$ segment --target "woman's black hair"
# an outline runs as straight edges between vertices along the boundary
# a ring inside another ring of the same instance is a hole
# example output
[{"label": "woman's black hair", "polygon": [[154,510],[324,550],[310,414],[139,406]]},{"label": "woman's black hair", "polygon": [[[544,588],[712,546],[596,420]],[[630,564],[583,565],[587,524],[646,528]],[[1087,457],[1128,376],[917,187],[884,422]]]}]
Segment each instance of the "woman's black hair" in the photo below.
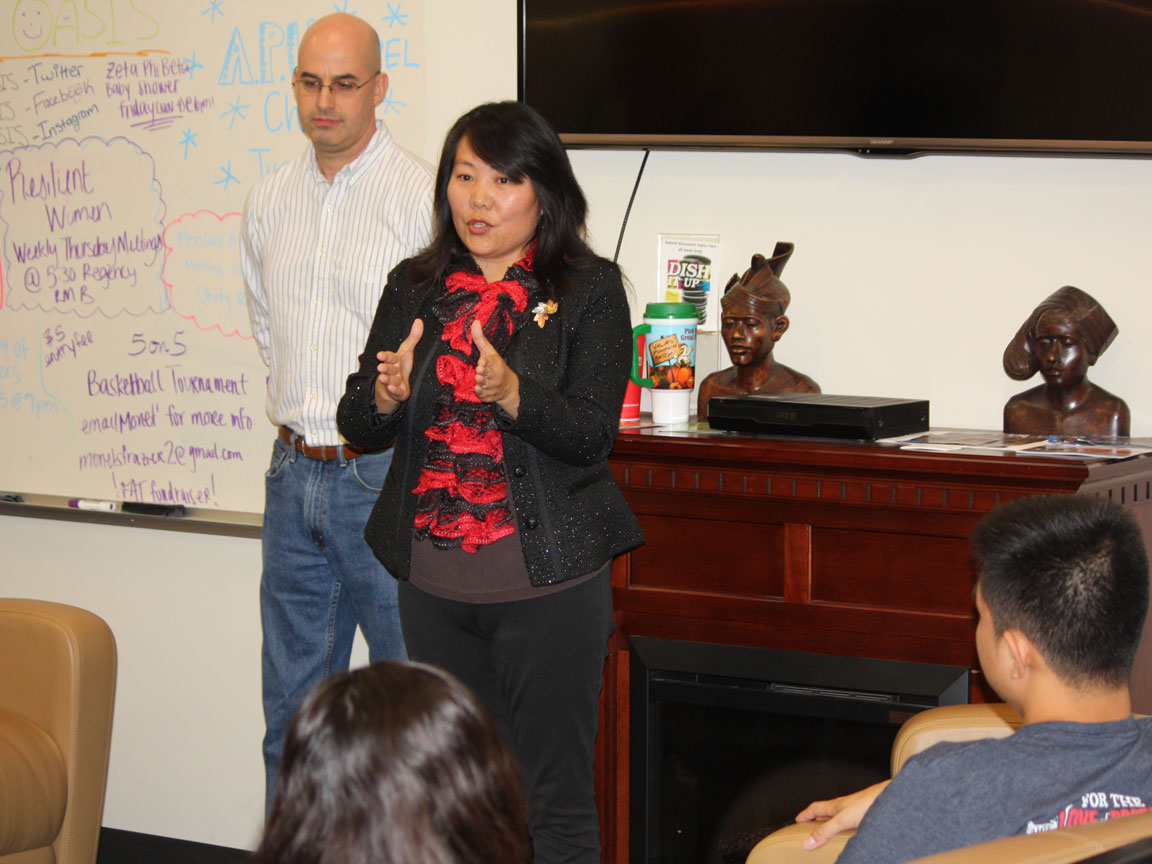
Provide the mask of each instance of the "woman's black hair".
[{"label": "woman's black hair", "polygon": [[317,687],[298,710],[287,733],[276,799],[262,840],[251,860],[253,864],[520,864],[531,856],[518,768],[488,712],[465,686],[443,670],[417,663],[383,662],[332,677]]},{"label": "woman's black hair", "polygon": [[517,183],[526,179],[533,185],[541,213],[537,230],[533,269],[541,285],[554,296],[555,286],[571,285],[570,272],[598,259],[585,241],[586,199],[576,179],[563,144],[549,123],[531,107],[517,101],[483,103],[460,117],[448,132],[442,149],[435,182],[433,214],[433,236],[430,245],[411,261],[412,273],[419,283],[442,277],[448,272],[453,259],[467,250],[455,230],[447,194],[459,144],[466,137],[472,149],[479,158]]}]

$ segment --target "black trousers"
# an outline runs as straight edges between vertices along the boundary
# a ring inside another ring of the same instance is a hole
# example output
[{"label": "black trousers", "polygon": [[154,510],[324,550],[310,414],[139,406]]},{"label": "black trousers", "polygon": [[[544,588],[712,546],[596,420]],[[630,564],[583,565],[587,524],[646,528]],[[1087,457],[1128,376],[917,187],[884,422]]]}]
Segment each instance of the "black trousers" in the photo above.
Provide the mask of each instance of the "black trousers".
[{"label": "black trousers", "polygon": [[613,625],[609,566],[594,577],[569,589],[536,598],[505,603],[472,604],[434,597],[401,580],[399,590],[399,608],[404,637],[410,658],[446,669],[470,687],[491,711],[521,765],[528,808],[528,819],[538,864],[600,864],[599,830],[594,795],[593,763],[603,665]]}]

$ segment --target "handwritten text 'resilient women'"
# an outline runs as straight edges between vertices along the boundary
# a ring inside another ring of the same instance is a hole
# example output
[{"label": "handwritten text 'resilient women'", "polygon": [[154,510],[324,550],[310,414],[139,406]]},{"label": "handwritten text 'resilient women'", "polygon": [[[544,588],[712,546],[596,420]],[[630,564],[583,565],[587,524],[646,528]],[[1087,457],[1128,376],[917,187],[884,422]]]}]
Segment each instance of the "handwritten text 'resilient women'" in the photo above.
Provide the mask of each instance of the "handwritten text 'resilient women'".
[{"label": "handwritten text 'resilient women'", "polygon": [[163,207],[151,157],[128,140],[64,139],[58,143],[18,149],[0,168],[0,217],[6,224],[4,245],[9,253],[8,292],[4,305],[17,309],[74,312],[86,318],[98,311],[109,317],[125,312],[162,311],[169,307],[161,276],[163,257]]}]

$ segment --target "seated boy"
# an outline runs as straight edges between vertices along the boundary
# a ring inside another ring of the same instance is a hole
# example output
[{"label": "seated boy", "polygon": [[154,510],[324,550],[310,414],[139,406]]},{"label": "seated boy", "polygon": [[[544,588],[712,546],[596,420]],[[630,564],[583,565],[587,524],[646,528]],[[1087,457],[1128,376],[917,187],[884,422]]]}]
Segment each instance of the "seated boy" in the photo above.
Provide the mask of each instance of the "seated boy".
[{"label": "seated boy", "polygon": [[812,850],[843,829],[860,827],[839,858],[837,864],[890,864],[1015,834],[1027,834],[1144,812],[1152,800],[1152,719],[1132,717],[1128,681],[1148,605],[1148,563],[1139,528],[1123,510],[1103,499],[1085,496],[1024,497],[984,516],[972,535],[973,556],[979,575],[975,598],[979,619],[975,640],[981,668],[996,694],[1021,714],[1024,726],[1005,739],[938,744],[908,762],[895,778],[843,798],[813,803],[796,817],[799,822],[820,820],[803,845]]}]

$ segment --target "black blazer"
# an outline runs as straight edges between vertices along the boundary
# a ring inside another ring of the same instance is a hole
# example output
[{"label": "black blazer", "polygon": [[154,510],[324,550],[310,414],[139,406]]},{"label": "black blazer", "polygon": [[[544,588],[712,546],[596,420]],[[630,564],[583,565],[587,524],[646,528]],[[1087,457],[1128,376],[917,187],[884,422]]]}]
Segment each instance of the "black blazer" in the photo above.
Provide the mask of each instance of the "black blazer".
[{"label": "black blazer", "polygon": [[[504,458],[527,570],[533,586],[554,584],[592,572],[619,554],[643,543],[643,535],[606,463],[616,434],[631,361],[632,342],[629,308],[618,267],[604,260],[576,271],[577,289],[557,289],[557,311],[541,326],[529,319],[514,335],[504,359],[520,378],[520,404],[516,420],[496,406],[497,422],[503,434]],[[372,450],[397,439],[391,470],[366,527],[365,539],[392,575],[405,580],[409,573],[416,499],[412,492],[424,463],[427,441],[423,433],[428,426],[438,387],[434,360],[442,352],[441,326],[430,307],[444,283],[413,285],[404,262],[390,273],[357,371],[350,376],[337,415],[340,432],[354,446]],[[378,351],[395,350],[407,335],[416,316],[424,320],[424,333],[415,350],[410,399],[389,416],[375,411],[374,392]],[[530,307],[546,297],[532,296]]]}]

